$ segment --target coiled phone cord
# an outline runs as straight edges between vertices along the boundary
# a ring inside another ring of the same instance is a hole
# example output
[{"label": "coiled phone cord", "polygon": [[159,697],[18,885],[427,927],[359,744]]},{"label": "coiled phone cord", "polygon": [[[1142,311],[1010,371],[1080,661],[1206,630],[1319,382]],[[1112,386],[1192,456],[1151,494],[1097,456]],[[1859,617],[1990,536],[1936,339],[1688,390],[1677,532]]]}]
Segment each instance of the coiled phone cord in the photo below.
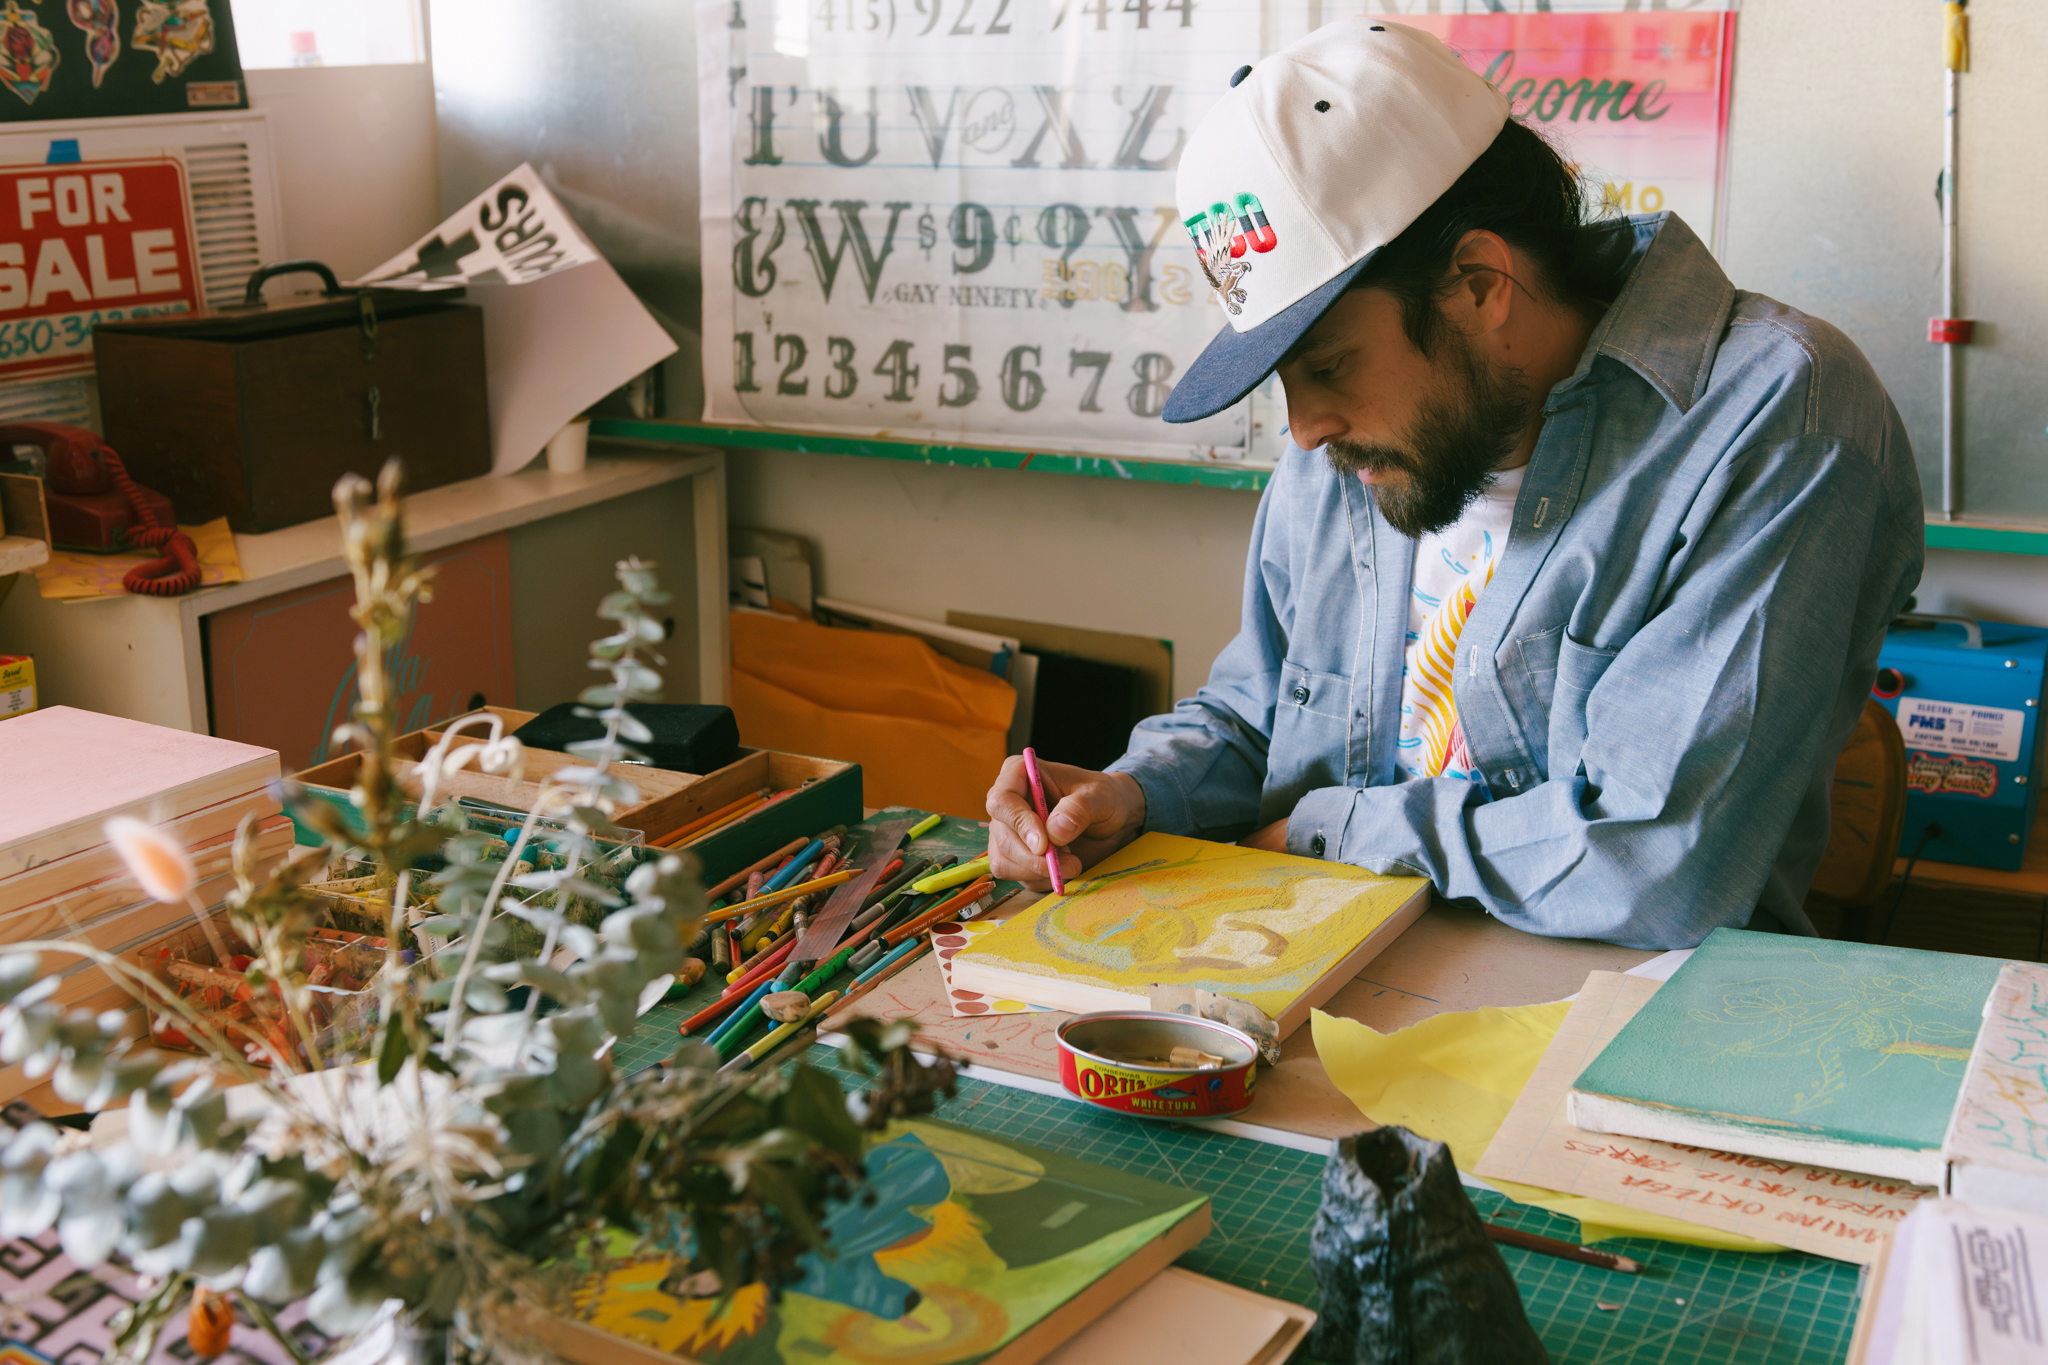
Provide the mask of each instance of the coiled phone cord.
[{"label": "coiled phone cord", "polygon": [[123,586],[132,593],[173,597],[198,588],[203,574],[198,562],[196,548],[190,537],[173,525],[162,526],[154,509],[145,504],[119,456],[103,446],[96,454],[111,469],[116,486],[134,511],[139,524],[128,532],[129,542],[142,548],[164,547],[163,557],[138,565],[123,576]]}]

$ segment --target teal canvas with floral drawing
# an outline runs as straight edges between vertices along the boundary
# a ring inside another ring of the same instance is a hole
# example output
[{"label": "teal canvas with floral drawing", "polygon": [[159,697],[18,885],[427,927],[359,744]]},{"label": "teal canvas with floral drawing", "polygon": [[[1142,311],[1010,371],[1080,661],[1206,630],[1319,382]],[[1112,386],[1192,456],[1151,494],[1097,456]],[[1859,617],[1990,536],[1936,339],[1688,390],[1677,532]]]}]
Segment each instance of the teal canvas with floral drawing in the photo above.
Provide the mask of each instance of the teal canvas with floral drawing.
[{"label": "teal canvas with floral drawing", "polygon": [[1819,1161],[1847,1169],[1931,1183],[1939,1179],[1939,1150],[1989,994],[2003,964],[1993,959],[1721,928],[1714,932],[1577,1079],[1569,1104],[1572,1123],[1601,1131]]}]

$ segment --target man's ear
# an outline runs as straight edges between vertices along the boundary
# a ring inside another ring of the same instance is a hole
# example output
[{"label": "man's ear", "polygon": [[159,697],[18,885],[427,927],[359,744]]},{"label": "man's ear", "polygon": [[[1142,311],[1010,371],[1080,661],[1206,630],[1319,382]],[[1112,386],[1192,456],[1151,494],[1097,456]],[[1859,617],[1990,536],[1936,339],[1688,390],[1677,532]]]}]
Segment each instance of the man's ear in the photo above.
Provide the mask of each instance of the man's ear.
[{"label": "man's ear", "polygon": [[1451,259],[1455,285],[1451,302],[1454,310],[1462,315],[1467,330],[1475,334],[1499,329],[1511,314],[1515,285],[1513,252],[1503,238],[1488,230],[1476,229],[1465,233]]}]

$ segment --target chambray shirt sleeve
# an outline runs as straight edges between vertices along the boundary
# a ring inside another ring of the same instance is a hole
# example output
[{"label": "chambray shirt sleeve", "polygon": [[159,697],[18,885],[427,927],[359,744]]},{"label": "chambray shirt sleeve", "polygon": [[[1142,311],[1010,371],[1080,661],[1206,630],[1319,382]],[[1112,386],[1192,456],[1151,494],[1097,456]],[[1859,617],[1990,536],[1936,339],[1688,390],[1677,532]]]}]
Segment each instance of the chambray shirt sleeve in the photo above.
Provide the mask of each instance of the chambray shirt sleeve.
[{"label": "chambray shirt sleeve", "polygon": [[[1841,439],[1809,435],[1734,454],[1696,505],[1686,544],[1674,551],[1659,607],[1624,644],[1606,647],[1598,621],[1571,621],[1562,644],[1551,708],[1552,768],[1547,780],[1489,801],[1473,783],[1452,779],[1414,780],[1390,786],[1321,788],[1306,794],[1289,821],[1289,847],[1301,854],[1322,834],[1329,857],[1381,871],[1426,874],[1444,897],[1473,899],[1504,922],[1530,932],[1658,948],[1690,947],[1715,928],[1747,924],[1826,746],[1846,737],[1838,720],[1865,691],[1882,625],[1919,573],[1917,508],[1908,529],[1898,495],[1869,454]],[[1573,770],[1557,771],[1560,717],[1583,716],[1583,746]]]},{"label": "chambray shirt sleeve", "polygon": [[1240,837],[1258,826],[1277,696],[1291,619],[1291,535],[1302,509],[1295,506],[1305,493],[1293,459],[1281,461],[1261,499],[1254,525],[1244,587],[1240,631],[1217,657],[1207,683],[1168,713],[1142,721],[1134,730],[1127,753],[1107,770],[1131,773],[1147,797],[1147,828],[1224,841]]}]

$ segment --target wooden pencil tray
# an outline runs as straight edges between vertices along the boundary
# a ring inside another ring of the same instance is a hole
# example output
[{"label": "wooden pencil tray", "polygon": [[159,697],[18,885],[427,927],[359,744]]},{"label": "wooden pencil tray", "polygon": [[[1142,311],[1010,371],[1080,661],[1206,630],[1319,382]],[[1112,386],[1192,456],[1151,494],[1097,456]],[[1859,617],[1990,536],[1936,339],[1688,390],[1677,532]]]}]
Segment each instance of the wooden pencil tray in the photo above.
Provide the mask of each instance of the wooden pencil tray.
[{"label": "wooden pencil tray", "polygon": [[[464,797],[529,811],[539,798],[541,781],[562,768],[588,764],[582,756],[527,747],[521,780],[516,782],[469,767],[442,775],[436,797]],[[663,802],[704,779],[699,775],[627,764],[620,774],[640,790],[642,801],[613,817],[623,826],[641,830],[651,839],[683,822],[667,822]],[[294,779],[304,786],[344,793],[356,782],[362,755],[353,752],[298,773]],[[398,737],[392,744],[395,755],[417,764],[445,735],[453,721]],[[507,733],[520,727],[536,713],[487,706],[483,711],[501,717]],[[398,775],[401,788],[416,801],[422,791],[417,776],[402,768]],[[484,738],[484,731],[465,731],[462,741]]]},{"label": "wooden pencil tray", "polygon": [[[622,774],[642,790],[642,802],[613,816],[619,825],[641,831],[650,843],[689,823],[760,790],[802,789],[721,829],[689,850],[702,861],[707,882],[720,879],[797,837],[808,837],[834,825],[858,823],[864,815],[860,765],[769,750],[743,748],[731,764],[702,776],[629,765]],[[586,762],[581,757],[528,748],[523,782],[516,784],[469,769],[443,777],[441,792],[527,809],[538,792],[537,780],[561,767]],[[350,811],[347,795],[362,760],[353,752],[300,772],[294,780]],[[399,756],[419,762],[451,723],[398,737],[393,746]],[[503,719],[509,733],[536,713],[488,706],[482,709]]]},{"label": "wooden pencil tray", "polygon": [[[856,764],[761,749],[742,749],[738,759],[672,797],[642,808],[652,815],[657,814],[666,833],[765,788],[777,792],[798,788],[791,795],[760,808],[686,849],[702,862],[705,882],[714,883],[798,837],[812,837],[835,825],[857,825],[864,817],[862,769]],[[661,837],[646,826],[650,840]]]}]

